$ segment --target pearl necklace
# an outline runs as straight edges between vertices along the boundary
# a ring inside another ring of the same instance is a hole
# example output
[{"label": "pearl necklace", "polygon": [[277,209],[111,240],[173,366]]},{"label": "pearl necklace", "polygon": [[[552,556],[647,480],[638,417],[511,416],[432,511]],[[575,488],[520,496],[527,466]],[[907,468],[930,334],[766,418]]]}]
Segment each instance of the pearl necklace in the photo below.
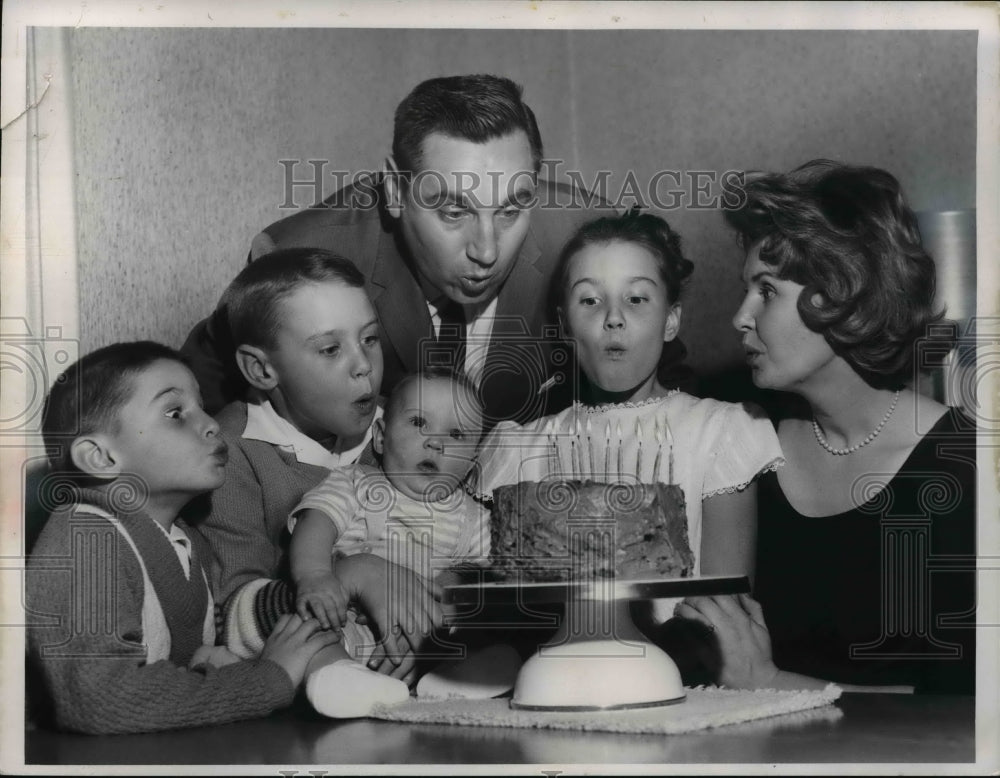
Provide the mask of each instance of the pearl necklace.
[{"label": "pearl necklace", "polygon": [[894,395],[892,402],[888,410],[882,419],[872,432],[862,441],[848,448],[837,449],[832,447],[827,440],[814,416],[812,422],[813,430],[817,441],[828,453],[838,456],[848,455],[865,446],[872,442],[880,433],[892,415],[897,405],[901,393],[898,389]]}]

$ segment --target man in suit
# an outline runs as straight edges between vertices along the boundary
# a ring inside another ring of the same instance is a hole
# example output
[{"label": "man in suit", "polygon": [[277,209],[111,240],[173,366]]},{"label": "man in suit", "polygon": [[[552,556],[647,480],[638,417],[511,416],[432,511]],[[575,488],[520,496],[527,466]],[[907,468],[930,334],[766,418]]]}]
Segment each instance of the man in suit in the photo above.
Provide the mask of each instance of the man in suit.
[{"label": "man in suit", "polygon": [[[382,391],[387,394],[402,376],[432,362],[464,370],[480,388],[485,404],[487,427],[508,418],[522,423],[559,409],[572,400],[575,378],[569,346],[560,342],[548,312],[548,288],[562,245],[582,223],[612,212],[607,205],[595,210],[584,193],[538,178],[543,146],[534,114],[521,98],[521,88],[504,77],[473,75],[430,79],[418,85],[396,109],[392,150],[383,175],[355,182],[320,204],[276,222],[253,239],[250,261],[277,248],[310,247],[329,249],[352,260],[363,273],[380,322],[385,367]],[[214,316],[195,327],[182,350],[191,358],[208,411],[215,411],[242,392],[243,383],[233,359],[222,300]],[[684,356],[679,342],[663,361],[671,365]]]}]

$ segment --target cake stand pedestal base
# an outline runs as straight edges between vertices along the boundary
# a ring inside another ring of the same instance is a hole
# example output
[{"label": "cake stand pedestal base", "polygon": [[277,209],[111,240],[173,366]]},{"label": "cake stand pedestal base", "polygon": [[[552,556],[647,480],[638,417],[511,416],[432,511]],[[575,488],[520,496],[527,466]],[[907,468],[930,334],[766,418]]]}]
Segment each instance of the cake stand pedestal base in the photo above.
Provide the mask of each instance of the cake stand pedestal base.
[{"label": "cake stand pedestal base", "polygon": [[646,639],[631,620],[628,600],[572,598],[566,602],[566,610],[560,629],[550,642],[542,646],[521,668],[515,685],[511,706],[518,709],[563,711],[593,711],[651,707],[682,702],[685,696],[679,671],[670,656]]},{"label": "cake stand pedestal base", "polygon": [[538,650],[519,670],[511,706],[525,709],[561,711],[590,711],[648,707],[681,702],[685,697],[679,671],[669,655],[646,639],[633,622],[629,610],[629,601],[673,597],[734,594],[751,591],[746,576],[700,576],[674,579],[605,579],[555,582],[479,581],[445,587],[442,602],[474,616],[487,603],[504,603],[528,608],[537,603],[566,603],[565,614],[556,636]]}]

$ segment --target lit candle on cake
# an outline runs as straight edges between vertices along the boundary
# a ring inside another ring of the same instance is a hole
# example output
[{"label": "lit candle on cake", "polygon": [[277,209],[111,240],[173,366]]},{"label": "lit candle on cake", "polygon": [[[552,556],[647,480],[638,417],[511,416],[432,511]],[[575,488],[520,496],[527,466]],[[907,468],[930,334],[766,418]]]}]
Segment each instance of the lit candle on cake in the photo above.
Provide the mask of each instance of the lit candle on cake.
[{"label": "lit candle on cake", "polygon": [[610,483],[610,462],[611,440],[611,435],[610,420],[606,423],[605,446],[604,477],[606,483]]},{"label": "lit candle on cake", "polygon": [[587,471],[592,480],[596,480],[594,465],[594,455],[592,441],[592,427],[590,417],[588,416],[585,427],[587,445],[586,445],[588,465]]},{"label": "lit candle on cake", "polygon": [[673,441],[671,429],[669,424],[664,416],[663,420],[666,440],[668,448],[668,484],[674,484],[674,464]]},{"label": "lit candle on cake", "polygon": [[555,456],[557,472],[561,477],[564,473],[566,469],[562,466],[560,443],[560,437],[558,432],[554,427],[553,434],[553,449]]},{"label": "lit candle on cake", "polygon": [[572,477],[575,479],[582,479],[582,464],[581,437],[580,433],[581,429],[578,418],[575,417],[573,427],[573,437],[571,440],[571,459]]},{"label": "lit candle on cake", "polygon": [[642,483],[642,430],[640,420],[637,418],[635,431],[637,442],[637,446],[635,470],[636,479],[638,483]]},{"label": "lit candle on cake", "polygon": [[546,424],[543,431],[546,439],[546,462],[549,474],[558,473],[558,453],[553,432],[554,426],[554,422],[551,418]]},{"label": "lit candle on cake", "polygon": [[617,451],[617,468],[618,480],[620,480],[624,472],[623,459],[623,439],[620,421],[616,423]]},{"label": "lit candle on cake", "polygon": [[654,427],[654,435],[657,445],[657,453],[654,461],[653,474],[654,483],[659,483],[661,479],[661,471],[662,449],[663,439],[659,417],[657,418]]}]

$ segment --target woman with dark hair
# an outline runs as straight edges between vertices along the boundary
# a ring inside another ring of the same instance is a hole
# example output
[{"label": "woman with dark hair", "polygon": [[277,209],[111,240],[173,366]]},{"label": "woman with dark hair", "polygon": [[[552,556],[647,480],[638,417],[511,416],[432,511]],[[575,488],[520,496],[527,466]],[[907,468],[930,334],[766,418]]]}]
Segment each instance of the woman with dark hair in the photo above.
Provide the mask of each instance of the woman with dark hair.
[{"label": "woman with dark hair", "polygon": [[676,612],[706,624],[718,642],[718,681],[728,686],[802,688],[833,681],[852,687],[925,692],[973,693],[975,686],[975,429],[969,418],[911,389],[917,343],[940,316],[934,309],[935,271],[896,179],[885,171],[815,160],[789,173],[747,176],[743,207],[725,214],[746,252],[743,274],[746,295],[734,318],[756,386],[792,394],[775,421],[786,467],[762,477],[758,494],[758,543],[754,600],[748,597],[690,598]]}]

